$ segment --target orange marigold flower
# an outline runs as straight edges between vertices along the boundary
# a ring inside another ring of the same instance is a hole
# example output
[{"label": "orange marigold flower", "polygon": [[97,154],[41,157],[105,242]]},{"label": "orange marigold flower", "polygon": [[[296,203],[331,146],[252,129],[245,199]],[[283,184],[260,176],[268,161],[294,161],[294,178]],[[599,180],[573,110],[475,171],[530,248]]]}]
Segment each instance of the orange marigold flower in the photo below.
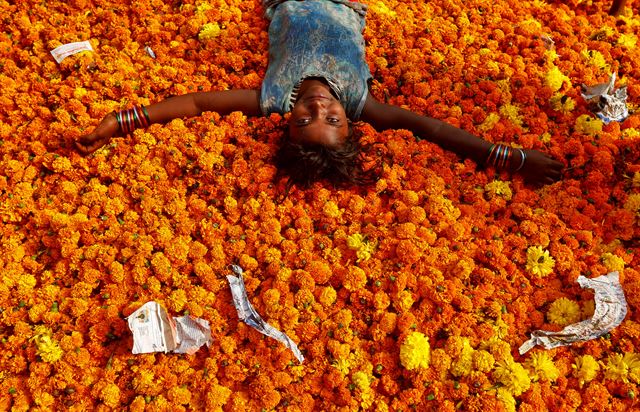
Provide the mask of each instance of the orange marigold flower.
[{"label": "orange marigold flower", "polygon": [[366,284],[367,280],[367,276],[364,270],[359,267],[355,266],[350,266],[347,270],[345,276],[343,285],[346,289],[350,291],[354,291],[363,288]]}]

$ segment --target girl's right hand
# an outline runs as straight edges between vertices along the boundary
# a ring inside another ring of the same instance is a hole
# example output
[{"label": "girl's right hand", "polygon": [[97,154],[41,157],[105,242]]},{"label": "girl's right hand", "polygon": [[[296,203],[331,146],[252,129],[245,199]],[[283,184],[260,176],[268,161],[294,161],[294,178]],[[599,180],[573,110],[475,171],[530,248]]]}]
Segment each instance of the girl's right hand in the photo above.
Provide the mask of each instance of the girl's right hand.
[{"label": "girl's right hand", "polygon": [[110,113],[103,118],[101,122],[94,131],[79,138],[75,143],[77,150],[84,155],[90,154],[108,143],[111,138],[117,134],[119,130],[119,126],[114,113]]},{"label": "girl's right hand", "polygon": [[526,156],[526,160],[522,168],[519,172],[528,183],[545,185],[547,184],[551,184],[561,179],[564,165],[561,163],[536,150],[525,149]]}]

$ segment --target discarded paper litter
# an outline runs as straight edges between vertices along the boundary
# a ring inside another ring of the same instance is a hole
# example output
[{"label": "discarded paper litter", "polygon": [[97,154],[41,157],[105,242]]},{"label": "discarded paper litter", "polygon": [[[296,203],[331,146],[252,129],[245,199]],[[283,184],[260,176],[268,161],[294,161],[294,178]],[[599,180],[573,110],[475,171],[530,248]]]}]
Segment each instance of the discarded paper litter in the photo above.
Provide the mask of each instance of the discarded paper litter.
[{"label": "discarded paper litter", "polygon": [[[156,302],[151,301],[146,303],[127,318],[134,340],[132,353],[168,352],[193,354],[204,344],[209,346],[212,340],[209,322],[205,320],[188,316],[178,317],[169,317],[166,311]],[[239,319],[260,332],[285,344],[293,353],[300,363],[304,361],[304,357],[294,342],[284,333],[265,322],[256,311],[249,301],[242,276],[243,270],[238,266],[232,264],[231,268],[237,276],[227,275],[231,291],[234,305],[237,311]]]},{"label": "discarded paper litter", "polygon": [[193,354],[204,344],[209,346],[212,340],[209,322],[205,320],[188,316],[176,317],[169,317],[166,311],[156,302],[152,301],[146,303],[128,317],[128,323],[133,335],[134,340],[132,354],[159,352],[168,352]]},{"label": "discarded paper litter", "polygon": [[559,332],[537,330],[531,333],[531,338],[520,346],[519,351],[521,355],[532,349],[535,345],[540,345],[547,349],[568,345],[575,342],[581,342],[594,339],[608,332],[619,325],[625,318],[627,311],[627,305],[623,290],[620,284],[618,272],[611,272],[605,275],[590,279],[580,275],[577,280],[581,287],[593,289],[595,293],[595,308],[593,316],[589,319],[567,326]]},{"label": "discarded paper litter", "polygon": [[234,304],[238,314],[239,319],[243,321],[248,325],[254,328],[265,335],[273,338],[283,343],[289,348],[300,363],[304,361],[304,357],[294,342],[284,333],[278,330],[264,321],[254,308],[249,301],[242,276],[243,269],[236,265],[231,265],[231,269],[238,276],[227,275],[231,290]]},{"label": "discarded paper litter", "polygon": [[608,82],[591,86],[582,85],[582,97],[589,103],[595,107],[596,115],[606,124],[615,121],[620,122],[626,119],[629,114],[626,103],[627,95],[627,86],[623,86],[616,90],[614,86],[617,74],[613,73]]},{"label": "discarded paper litter", "polygon": [[50,52],[58,64],[62,62],[66,58],[72,55],[79,53],[83,51],[93,51],[90,41],[83,41],[81,42],[76,42],[64,44],[54,49]]},{"label": "discarded paper litter", "polygon": [[150,46],[146,45],[144,49],[147,53],[148,55],[154,59],[156,59],[156,55],[153,50],[152,50]]}]

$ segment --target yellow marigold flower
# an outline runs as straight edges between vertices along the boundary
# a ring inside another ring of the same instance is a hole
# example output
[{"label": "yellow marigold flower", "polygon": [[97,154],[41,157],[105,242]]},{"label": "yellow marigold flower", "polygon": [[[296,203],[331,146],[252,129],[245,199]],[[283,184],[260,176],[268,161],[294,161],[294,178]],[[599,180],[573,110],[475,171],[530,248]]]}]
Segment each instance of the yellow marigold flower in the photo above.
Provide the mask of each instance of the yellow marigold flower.
[{"label": "yellow marigold flower", "polygon": [[575,358],[575,362],[572,366],[573,370],[573,375],[579,380],[580,386],[582,386],[595,378],[600,368],[598,362],[590,354]]},{"label": "yellow marigold flower", "polygon": [[575,128],[576,132],[592,136],[602,132],[603,122],[596,118],[594,118],[587,114],[583,114],[576,119],[576,123]]},{"label": "yellow marigold flower", "polygon": [[532,274],[540,277],[544,277],[550,274],[553,270],[556,261],[550,256],[548,251],[539,246],[532,246],[527,249],[527,258],[526,269]]},{"label": "yellow marigold flower", "polygon": [[544,143],[550,143],[551,141],[551,134],[547,132],[545,132],[538,138]]},{"label": "yellow marigold flower", "polygon": [[525,367],[529,370],[531,378],[535,382],[542,380],[553,382],[560,376],[560,372],[547,352],[543,351],[539,351],[531,354],[531,356],[525,363]]},{"label": "yellow marigold flower", "polygon": [[510,182],[506,182],[498,180],[494,180],[491,182],[486,184],[484,188],[485,192],[488,193],[490,198],[492,198],[496,196],[500,196],[506,200],[511,200],[513,194],[510,186]]},{"label": "yellow marigold flower", "polygon": [[399,312],[405,312],[410,309],[414,302],[413,296],[411,292],[407,290],[404,290],[399,293],[398,294],[395,302],[395,306]]},{"label": "yellow marigold flower", "polygon": [[560,326],[564,326],[578,322],[581,317],[581,311],[579,305],[574,301],[563,297],[555,300],[551,305],[547,314],[547,318],[549,322],[556,324]]},{"label": "yellow marigold flower", "polygon": [[501,387],[497,389],[496,398],[501,401],[505,407],[506,412],[516,412],[516,401],[512,394],[506,389]]},{"label": "yellow marigold flower", "polygon": [[429,342],[426,336],[419,332],[411,332],[405,339],[400,348],[400,359],[401,363],[406,369],[411,370],[419,368],[426,368],[429,366],[430,356],[430,347]]},{"label": "yellow marigold flower", "polygon": [[356,233],[347,237],[347,245],[350,249],[355,250],[357,250],[361,248],[365,241],[364,236],[358,233]]},{"label": "yellow marigold flower", "polygon": [[599,69],[607,69],[609,66],[606,61],[603,55],[599,51],[595,50],[583,50],[580,54],[587,64],[594,66]]},{"label": "yellow marigold flower", "polygon": [[328,307],[334,303],[337,297],[337,293],[333,287],[329,286],[323,288],[318,299],[318,300],[323,306]]},{"label": "yellow marigold flower", "polygon": [[628,366],[629,370],[629,377],[632,381],[636,383],[640,383],[640,354],[634,353],[625,353],[623,359],[624,363]]},{"label": "yellow marigold flower", "polygon": [[[627,139],[631,140],[640,138],[640,131],[634,128],[628,128],[621,131],[623,139]],[[635,173],[638,174],[638,172]],[[636,187],[638,186],[633,186]]]},{"label": "yellow marigold flower", "polygon": [[545,84],[550,87],[554,92],[560,90],[565,82],[570,85],[571,83],[569,78],[561,72],[559,68],[554,65],[549,71],[545,74],[544,79]]},{"label": "yellow marigold flower", "polygon": [[18,288],[21,293],[27,293],[30,291],[36,286],[37,282],[36,278],[33,275],[29,274],[21,274],[18,278],[17,284]]},{"label": "yellow marigold flower", "polygon": [[199,41],[207,41],[219,36],[221,33],[221,29],[218,23],[214,22],[215,23],[208,23],[203,25],[198,35]]},{"label": "yellow marigold flower", "polygon": [[451,355],[453,359],[450,370],[451,374],[457,377],[469,375],[472,371],[473,361],[473,354],[474,350],[471,346],[468,338],[460,336],[452,336],[447,340],[446,347],[447,353]]},{"label": "yellow marigold flower", "polygon": [[517,396],[521,394],[530,387],[531,381],[525,368],[521,364],[511,360],[499,361],[493,373],[494,378],[499,382],[513,395]]},{"label": "yellow marigold flower", "polygon": [[539,246],[532,246],[527,249],[527,270],[532,274],[543,278],[552,272],[556,262],[549,254],[549,250],[544,250]]},{"label": "yellow marigold flower", "polygon": [[352,381],[356,386],[360,390],[364,391],[370,388],[370,381],[369,377],[366,373],[361,371],[356,371],[352,376]]},{"label": "yellow marigold flower", "polygon": [[545,50],[544,55],[545,60],[552,62],[554,62],[557,58],[558,60],[559,55],[558,55],[556,50],[554,49],[550,49],[552,50]]},{"label": "yellow marigold flower", "polygon": [[489,372],[493,367],[495,363],[494,357],[488,352],[484,350],[478,350],[473,352],[472,358],[474,371],[483,372]]},{"label": "yellow marigold flower", "polygon": [[374,398],[374,391],[369,388],[366,389],[361,391],[360,394],[361,401],[360,404],[362,410],[369,410],[373,404]]},{"label": "yellow marigold flower", "polygon": [[35,339],[37,350],[37,354],[46,362],[52,363],[57,361],[63,356],[63,352],[58,343],[49,336],[45,335],[41,336]]},{"label": "yellow marigold flower", "polygon": [[323,208],[323,212],[327,217],[332,218],[337,218],[341,217],[343,212],[339,208],[337,204],[332,201],[328,201],[324,204]]},{"label": "yellow marigold flower", "polygon": [[522,116],[519,113],[519,109],[517,106],[510,104],[506,104],[501,106],[499,110],[501,116],[507,119],[517,126],[522,126],[523,120]]},{"label": "yellow marigold flower", "polygon": [[43,408],[47,408],[48,409],[52,407],[55,401],[54,397],[50,394],[46,392],[36,392],[33,396],[35,404]]},{"label": "yellow marigold flower", "polygon": [[75,98],[79,100],[83,97],[88,93],[87,90],[81,87],[76,87],[73,94]]},{"label": "yellow marigold flower", "polygon": [[280,297],[281,295],[279,290],[275,288],[270,288],[264,293],[263,297],[263,301],[267,307],[275,307],[279,305]]},{"label": "yellow marigold flower", "polygon": [[34,336],[30,339],[34,341],[36,348],[36,352],[38,356],[40,356],[43,361],[53,363],[59,360],[62,356],[63,352],[57,341],[53,339],[51,330],[44,326],[39,326],[34,329]]},{"label": "yellow marigold flower", "polygon": [[634,49],[636,46],[638,38],[633,34],[631,34],[621,33],[617,41],[618,44],[629,49]]},{"label": "yellow marigold flower", "polygon": [[624,204],[624,209],[625,209],[634,213],[638,216],[640,216],[640,193],[635,193],[637,194],[632,194],[628,196]]},{"label": "yellow marigold flower", "polygon": [[631,180],[632,186],[633,187],[640,187],[640,172],[635,172]]},{"label": "yellow marigold flower", "polygon": [[206,12],[207,11],[212,9],[212,6],[207,2],[202,2],[196,6],[196,14],[202,14]]},{"label": "yellow marigold flower", "polygon": [[120,405],[120,389],[116,384],[110,383],[103,388],[100,393],[100,397],[107,406],[114,408]]},{"label": "yellow marigold flower", "polygon": [[388,7],[381,1],[376,1],[378,2],[372,3],[370,5],[370,10],[374,13],[381,14],[392,17],[396,16],[396,12]]},{"label": "yellow marigold flower", "polygon": [[184,308],[184,307],[187,302],[187,296],[185,291],[181,289],[176,290],[172,291],[167,300],[167,305],[170,310],[174,312],[181,312]]},{"label": "yellow marigold flower", "polygon": [[601,256],[601,260],[609,272],[617,271],[618,272],[622,272],[624,269],[625,263],[623,259],[616,255],[610,252],[606,252]]},{"label": "yellow marigold flower", "polygon": [[338,370],[341,374],[341,375],[346,376],[349,372],[351,366],[351,362],[346,358],[342,358],[344,359],[336,359],[332,362],[331,366],[332,366]]},{"label": "yellow marigold flower", "polygon": [[564,113],[568,113],[574,110],[576,103],[575,99],[572,98],[561,93],[555,93],[550,99],[550,105],[553,110],[559,111]]},{"label": "yellow marigold flower", "polygon": [[483,132],[486,132],[491,130],[500,119],[500,116],[496,113],[490,113],[484,120],[477,128],[479,130]]},{"label": "yellow marigold flower", "polygon": [[368,243],[367,242],[364,246],[357,250],[356,254],[358,262],[365,261],[369,260],[375,251],[375,245]]},{"label": "yellow marigold flower", "polygon": [[622,354],[614,353],[609,356],[606,364],[604,367],[604,377],[611,380],[620,381],[627,383],[628,379],[629,367],[624,361]]}]

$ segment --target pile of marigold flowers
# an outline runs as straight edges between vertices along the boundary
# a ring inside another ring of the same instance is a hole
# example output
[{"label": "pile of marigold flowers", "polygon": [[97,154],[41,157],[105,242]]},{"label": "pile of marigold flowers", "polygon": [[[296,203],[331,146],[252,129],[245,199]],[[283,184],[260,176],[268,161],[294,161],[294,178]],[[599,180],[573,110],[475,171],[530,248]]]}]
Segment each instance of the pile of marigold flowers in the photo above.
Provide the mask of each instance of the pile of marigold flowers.
[{"label": "pile of marigold flowers", "polygon": [[[281,197],[284,186],[271,161],[285,121],[279,116],[248,118],[238,113],[223,117],[214,113],[135,131],[85,158],[75,151],[72,143],[111,111],[193,91],[259,87],[267,64],[267,26],[259,0],[141,2],[74,0],[66,2],[1,2],[0,73],[0,410],[283,410],[468,411],[621,410],[636,406],[640,380],[639,307],[640,115],[636,114],[640,93],[640,20],[636,3],[617,18],[607,15],[608,2],[475,1],[433,1],[367,0],[367,57],[374,78],[371,91],[377,98],[451,123],[491,141],[540,150],[567,164],[563,180],[552,185],[534,188],[513,177],[480,167],[400,130],[377,133],[367,124],[358,126],[384,162],[383,178],[373,187],[338,190],[325,183]],[[577,276],[594,277],[618,270],[629,310],[622,324],[599,339],[549,350],[538,347],[521,356],[517,349],[535,329],[559,330],[594,314],[593,293],[578,286]],[[174,316],[188,313],[211,323],[213,343],[192,355],[154,353],[134,356],[126,316],[151,299],[159,302]],[[291,336],[306,357],[300,365],[286,347],[238,321],[226,278],[231,263],[243,267],[250,301],[267,322]],[[625,121],[602,124],[580,96],[580,85],[603,83],[615,72],[618,86],[627,84],[631,114]],[[93,49],[56,62],[49,52],[59,45],[88,40]]]}]

